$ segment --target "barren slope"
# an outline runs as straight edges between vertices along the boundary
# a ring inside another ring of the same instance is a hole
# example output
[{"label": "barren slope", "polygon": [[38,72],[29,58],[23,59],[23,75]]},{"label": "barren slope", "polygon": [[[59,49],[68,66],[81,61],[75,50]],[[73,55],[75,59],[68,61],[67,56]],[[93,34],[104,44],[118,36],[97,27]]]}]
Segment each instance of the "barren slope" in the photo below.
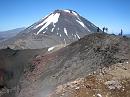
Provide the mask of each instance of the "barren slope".
[{"label": "barren slope", "polygon": [[[29,71],[25,74],[25,78],[21,80],[21,85],[23,86],[18,97],[45,97],[54,90],[55,90],[55,87],[61,84],[64,84],[71,81],[75,80],[75,79],[84,77],[95,71],[100,70],[100,69],[105,67],[109,67],[114,64],[127,62],[129,58],[129,42],[128,44],[129,39],[128,38],[124,38],[120,36],[110,35],[103,33],[93,33],[95,34],[88,35],[78,41],[71,44],[70,45],[55,52],[50,53],[45,55],[41,55],[35,59],[33,61],[36,66],[33,71],[29,72]],[[79,96],[77,97],[81,97],[83,96]],[[70,96],[65,96],[68,97]],[[71,96],[74,97],[76,96]]]}]

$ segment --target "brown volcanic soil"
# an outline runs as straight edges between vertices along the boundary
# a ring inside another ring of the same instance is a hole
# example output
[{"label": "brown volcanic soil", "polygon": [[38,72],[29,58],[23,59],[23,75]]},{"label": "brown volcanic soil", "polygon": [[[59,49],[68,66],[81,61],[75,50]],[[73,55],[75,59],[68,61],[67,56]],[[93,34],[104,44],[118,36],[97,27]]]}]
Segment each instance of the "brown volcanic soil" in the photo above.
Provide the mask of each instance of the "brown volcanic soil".
[{"label": "brown volcanic soil", "polygon": [[[109,67],[114,64],[127,62],[130,57],[129,58],[130,52],[130,47],[129,39],[121,36],[110,35],[103,33],[93,33],[95,34],[88,35],[78,41],[71,44],[70,45],[55,52],[50,53],[45,55],[41,55],[33,60],[33,63],[35,66],[34,70],[26,72],[23,79],[21,79],[21,84],[22,88],[20,92],[17,96],[20,97],[45,97],[55,89],[55,87],[61,84],[65,84],[66,83],[74,80],[81,77],[84,77],[95,71],[99,70],[105,67]],[[67,97],[77,97],[75,96],[64,96]],[[86,97],[84,96],[76,96],[79,97]],[[58,96],[56,97],[60,97],[62,96]],[[114,96],[112,97],[116,97],[118,96]],[[95,76],[94,79],[95,81]]]},{"label": "brown volcanic soil", "polygon": [[119,63],[117,64],[113,64],[115,65],[108,67],[110,68],[103,68],[102,71],[95,72],[94,74],[90,74],[86,77],[84,78],[80,78],[62,85],[59,85],[53,93],[48,96],[49,97],[130,97],[130,64],[128,63]]}]

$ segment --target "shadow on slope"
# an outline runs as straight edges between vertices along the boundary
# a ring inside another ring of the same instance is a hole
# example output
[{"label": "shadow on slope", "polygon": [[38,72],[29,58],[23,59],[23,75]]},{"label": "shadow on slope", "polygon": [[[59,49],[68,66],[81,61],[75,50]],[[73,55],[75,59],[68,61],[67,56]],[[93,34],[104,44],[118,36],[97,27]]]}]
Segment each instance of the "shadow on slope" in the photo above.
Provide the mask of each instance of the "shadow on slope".
[{"label": "shadow on slope", "polygon": [[[14,96],[16,90],[18,91],[20,90],[19,81],[21,77],[22,79],[22,75],[28,70],[30,70],[30,71],[34,69],[34,65],[33,65],[32,61],[35,57],[41,53],[44,53],[48,50],[46,49],[37,50],[39,49],[32,50],[28,49],[29,50],[15,50],[8,48],[6,49],[4,49],[0,50],[0,90],[2,90],[3,88],[4,92],[2,93],[0,93],[0,97],[14,97]],[[12,91],[7,93],[5,92],[10,91],[10,90]]]}]

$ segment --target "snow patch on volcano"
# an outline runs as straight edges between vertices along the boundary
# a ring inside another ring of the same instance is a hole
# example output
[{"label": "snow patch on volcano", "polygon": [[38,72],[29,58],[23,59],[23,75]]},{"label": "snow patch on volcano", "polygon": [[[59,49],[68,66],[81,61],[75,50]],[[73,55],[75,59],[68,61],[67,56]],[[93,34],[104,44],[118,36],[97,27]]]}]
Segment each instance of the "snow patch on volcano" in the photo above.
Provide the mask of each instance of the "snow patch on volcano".
[{"label": "snow patch on volcano", "polygon": [[63,10],[66,12],[70,13],[70,10]]},{"label": "snow patch on volcano", "polygon": [[67,36],[68,36],[68,33],[66,28],[64,28],[64,31]]},{"label": "snow patch on volcano", "polygon": [[52,47],[48,48],[48,50],[49,52],[53,50],[55,47]]},{"label": "snow patch on volcano", "polygon": [[54,26],[54,23],[57,23],[60,15],[60,13],[55,13],[57,14],[52,14],[47,18],[40,24],[35,27],[37,28],[43,25],[45,25],[36,33],[38,34],[48,26],[49,26],[52,22]]},{"label": "snow patch on volcano", "polygon": [[86,27],[83,22],[82,22],[78,20],[76,20],[79,24],[85,28]]},{"label": "snow patch on volcano", "polygon": [[80,37],[76,32],[76,36],[78,37],[79,40],[80,38]]},{"label": "snow patch on volcano", "polygon": [[79,16],[78,15],[75,11],[69,10],[63,10],[66,12],[74,14],[75,16]]},{"label": "snow patch on volcano", "polygon": [[55,31],[54,30],[54,28],[52,28],[51,32]]},{"label": "snow patch on volcano", "polygon": [[85,25],[82,21],[76,20],[79,24],[90,32],[90,31]]}]

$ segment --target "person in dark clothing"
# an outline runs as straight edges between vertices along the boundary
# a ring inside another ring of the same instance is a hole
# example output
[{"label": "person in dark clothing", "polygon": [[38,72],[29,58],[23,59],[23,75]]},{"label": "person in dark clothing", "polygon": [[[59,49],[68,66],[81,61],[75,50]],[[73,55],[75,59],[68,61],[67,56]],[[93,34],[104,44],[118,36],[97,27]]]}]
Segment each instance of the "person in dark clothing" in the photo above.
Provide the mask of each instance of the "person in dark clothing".
[{"label": "person in dark clothing", "polygon": [[97,32],[101,31],[100,30],[98,26],[97,28]]}]

